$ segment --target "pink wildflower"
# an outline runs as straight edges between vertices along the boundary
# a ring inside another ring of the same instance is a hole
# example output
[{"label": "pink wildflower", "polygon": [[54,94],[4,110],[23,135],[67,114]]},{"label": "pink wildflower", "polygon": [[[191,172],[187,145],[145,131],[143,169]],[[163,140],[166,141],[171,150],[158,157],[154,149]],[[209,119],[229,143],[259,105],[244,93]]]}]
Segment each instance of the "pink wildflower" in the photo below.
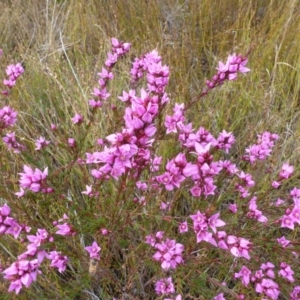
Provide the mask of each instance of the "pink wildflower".
[{"label": "pink wildflower", "polygon": [[0,110],[0,130],[4,129],[8,127],[12,126],[16,123],[17,119],[17,112],[13,110],[13,109],[8,106],[6,106],[1,109]]},{"label": "pink wildflower", "polygon": [[40,150],[50,144],[50,141],[47,141],[44,137],[40,137],[40,138],[36,140],[35,144],[36,146],[35,150]]},{"label": "pink wildflower", "polygon": [[45,168],[44,172],[36,168],[35,170],[28,166],[24,165],[23,167],[24,173],[19,173],[20,177],[19,184],[20,182],[20,187],[24,189],[28,189],[36,193],[40,191],[48,193],[47,192],[47,190],[46,179],[48,175],[48,168]]},{"label": "pink wildflower", "polygon": [[182,252],[184,251],[184,247],[182,244],[176,243],[176,241],[175,240],[171,240],[167,238],[166,240],[161,242],[162,243],[156,243],[154,247],[158,250],[157,251],[153,256],[154,259],[161,262],[161,266],[164,270],[175,269],[176,269],[177,265],[183,263]]},{"label": "pink wildflower", "polygon": [[188,232],[188,226],[187,221],[180,223],[179,226],[179,232],[181,233]]},{"label": "pink wildflower", "polygon": [[88,246],[84,248],[89,254],[90,255],[90,259],[93,259],[100,260],[100,257],[99,252],[101,251],[101,247],[99,246],[98,245],[96,241],[94,241],[91,246]]},{"label": "pink wildflower", "polygon": [[287,179],[292,175],[294,171],[294,167],[289,165],[290,164],[284,163],[279,174],[279,178],[282,179]]},{"label": "pink wildflower", "polygon": [[60,273],[64,272],[66,268],[68,260],[67,256],[65,256],[61,255],[61,252],[53,251],[52,251],[48,254],[47,258],[52,261],[51,262],[50,267],[54,267],[57,268]]},{"label": "pink wildflower", "polygon": [[237,278],[243,277],[242,278],[242,282],[244,286],[247,286],[250,282],[250,278],[251,272],[247,267],[243,266],[240,271],[239,273],[235,273],[234,277]]},{"label": "pink wildflower", "polygon": [[250,250],[251,242],[246,239],[242,238],[238,238],[234,236],[230,235],[227,238],[227,243],[230,249],[230,252],[236,257],[243,257],[247,259],[248,260],[250,260],[249,251]]},{"label": "pink wildflower", "polygon": [[28,288],[37,278],[37,274],[39,273],[38,267],[39,269],[39,263],[37,259],[35,259],[30,261],[26,260],[20,260],[15,262],[9,267],[2,272],[5,274],[4,278],[9,280],[11,282],[10,286],[8,290],[10,292],[15,291],[16,294],[19,294],[20,290],[24,286]]},{"label": "pink wildflower", "polygon": [[212,299],[217,300],[226,300],[226,298],[224,298],[224,294],[222,293],[219,294]]},{"label": "pink wildflower", "polygon": [[281,268],[279,272],[278,271],[279,276],[283,277],[284,278],[290,282],[294,282],[295,280],[293,276],[294,275],[294,271],[292,270],[290,265],[289,265],[284,262],[283,262],[281,263],[280,264],[280,268]]},{"label": "pink wildflower", "polygon": [[277,239],[278,243],[284,248],[286,248],[290,243],[289,239],[288,241],[283,235],[282,237]]},{"label": "pink wildflower", "polygon": [[81,114],[76,113],[74,117],[72,118],[71,119],[74,124],[78,124],[78,125],[82,123],[84,119],[83,116],[79,115]]},{"label": "pink wildflower", "polygon": [[170,277],[166,278],[163,278],[159,280],[155,283],[155,290],[157,295],[172,294],[175,292],[174,283],[173,285],[172,278]]}]

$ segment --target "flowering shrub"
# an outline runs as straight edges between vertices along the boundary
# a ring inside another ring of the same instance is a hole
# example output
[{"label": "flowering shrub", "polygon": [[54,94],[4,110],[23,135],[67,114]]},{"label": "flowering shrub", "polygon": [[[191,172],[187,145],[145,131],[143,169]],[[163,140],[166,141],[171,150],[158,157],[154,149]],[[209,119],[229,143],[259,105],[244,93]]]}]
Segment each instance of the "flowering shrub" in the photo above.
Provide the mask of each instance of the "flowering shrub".
[{"label": "flowering shrub", "polygon": [[[63,143],[57,134],[54,138],[39,136],[27,145],[20,144],[16,132],[7,131],[17,125],[17,112],[8,105],[0,109],[0,122],[3,146],[23,163],[19,171],[18,190],[14,191],[16,201],[27,204],[22,207],[30,215],[30,205],[35,202],[43,208],[37,212],[40,222],[32,222],[17,211],[15,218],[8,202],[0,208],[1,234],[12,236],[21,243],[22,251],[11,264],[4,262],[1,272],[9,283],[8,291],[18,293],[47,276],[48,270],[54,268],[56,277],[65,272],[68,279],[78,276],[90,278],[83,262],[89,260],[94,269],[90,273],[104,272],[106,276],[95,277],[103,295],[116,299],[153,298],[176,300],[202,296],[206,299],[253,299],[258,295],[264,299],[279,299],[280,295],[285,298],[300,299],[298,267],[299,244],[296,239],[297,227],[300,223],[300,187],[286,191],[285,199],[276,198],[277,191],[287,183],[294,173],[294,167],[285,162],[279,171],[269,172],[268,160],[280,137],[275,133],[265,132],[258,134],[256,143],[247,147],[241,157],[231,156],[231,150],[238,138],[231,132],[213,133],[202,127],[195,129],[188,116],[192,106],[214,89],[251,70],[246,67],[248,60],[246,56],[231,54],[225,63],[219,62],[217,72],[199,95],[188,103],[175,103],[171,114],[166,113],[167,107],[172,105],[166,89],[169,82],[170,71],[156,50],[135,59],[130,70],[130,90],[121,92],[119,110],[124,114],[120,119],[116,113],[113,126],[117,131],[99,134],[93,146],[86,142],[92,128],[97,126],[97,115],[105,116],[109,110],[115,111],[117,107],[109,104],[109,86],[114,77],[114,67],[130,51],[130,45],[112,38],[112,48],[99,75],[98,87],[94,87],[87,117],[75,112],[69,122],[81,132],[80,137],[71,137],[65,132]],[[3,97],[9,97],[24,70],[21,64],[7,66],[6,73],[8,78],[4,79]],[[70,162],[56,169],[56,155],[50,156],[55,163],[43,166],[42,157],[51,155],[51,151],[67,151]],[[176,153],[163,151],[162,142],[170,138],[177,140]],[[71,176],[76,177],[76,186],[67,186]],[[55,124],[47,125],[54,134],[58,129]],[[263,174],[267,174],[267,182],[260,183]],[[27,222],[20,225],[18,217]],[[275,258],[271,255],[274,251],[279,253]],[[263,183],[265,188],[258,188]]]}]

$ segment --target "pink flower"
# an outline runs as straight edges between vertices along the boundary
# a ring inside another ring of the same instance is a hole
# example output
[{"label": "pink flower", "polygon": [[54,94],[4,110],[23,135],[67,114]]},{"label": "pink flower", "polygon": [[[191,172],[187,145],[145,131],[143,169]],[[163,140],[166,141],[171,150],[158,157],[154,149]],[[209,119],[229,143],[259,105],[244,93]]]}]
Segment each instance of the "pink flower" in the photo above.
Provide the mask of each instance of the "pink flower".
[{"label": "pink flower", "polygon": [[257,209],[257,203],[256,205],[257,197],[253,197],[249,202],[249,213],[248,211],[247,215],[249,218],[253,218],[260,222],[264,223],[268,221],[267,217],[264,216],[261,211]]},{"label": "pink flower", "polygon": [[157,295],[172,294],[175,292],[174,283],[173,285],[172,278],[170,277],[166,278],[163,278],[159,280],[155,283],[155,290]]},{"label": "pink flower", "polygon": [[238,238],[234,236],[230,235],[227,238],[227,243],[233,256],[238,257],[243,257],[247,259],[248,260],[250,260],[249,252],[250,248],[251,242],[243,238]]},{"label": "pink flower", "polygon": [[295,280],[293,276],[294,275],[294,271],[291,268],[291,266],[283,262],[281,263],[280,264],[280,268],[281,268],[279,272],[278,271],[279,276],[280,276],[286,279],[290,282],[294,282]]},{"label": "pink flower", "polygon": [[131,102],[132,99],[135,98],[135,90],[130,90],[129,93],[128,93],[124,91],[123,92],[123,96],[119,96],[118,98],[123,102]]},{"label": "pink flower", "polygon": [[250,282],[250,278],[251,272],[247,267],[243,266],[240,271],[239,273],[235,273],[234,277],[237,278],[243,277],[242,278],[242,282],[244,286],[247,286]]},{"label": "pink flower", "polygon": [[103,68],[102,67],[102,71],[99,73],[97,74],[103,79],[113,79],[113,73],[108,71],[107,69]]},{"label": "pink flower", "polygon": [[212,89],[219,85],[221,85],[226,80],[234,80],[237,78],[237,74],[238,72],[242,73],[246,73],[250,71],[250,69],[246,67],[245,66],[248,62],[247,58],[240,55],[232,54],[234,55],[229,55],[225,64],[223,62],[219,61],[218,67],[217,69],[218,71],[216,75],[214,75],[211,81],[207,80],[206,85],[207,83],[208,88]]},{"label": "pink flower", "polygon": [[40,138],[36,140],[35,144],[36,146],[35,150],[40,150],[50,144],[50,141],[47,141],[44,137],[40,137]]},{"label": "pink flower", "polygon": [[284,248],[288,246],[290,243],[289,239],[288,241],[283,235],[282,237],[277,239],[278,243]]},{"label": "pink flower", "polygon": [[23,285],[28,288],[32,283],[32,282],[36,281],[37,276],[38,272],[39,264],[37,259],[35,259],[30,261],[26,260],[19,260],[15,262],[9,267],[2,272],[5,274],[4,278],[10,281],[11,281],[11,283],[8,291],[10,292],[14,291],[17,295],[20,291]]},{"label": "pink flower", "polygon": [[6,204],[5,204],[1,207],[0,208],[0,216],[5,217],[6,217],[10,214],[11,210],[9,206]]},{"label": "pink flower", "polygon": [[160,205],[160,209],[164,211],[169,211],[171,208],[171,203],[170,202],[166,202],[166,203],[162,201],[161,201]]},{"label": "pink flower", "polygon": [[10,80],[14,80],[14,81],[24,73],[24,69],[21,64],[22,63],[18,63],[15,65],[11,65],[7,66],[6,71],[7,76],[9,76]]},{"label": "pink flower", "polygon": [[14,153],[19,153],[25,150],[25,146],[17,142],[17,141],[15,137],[15,132],[10,132],[12,133],[7,133],[3,138],[4,143],[6,144],[9,150],[13,150]]},{"label": "pink flower", "polygon": [[281,185],[280,182],[276,181],[272,181],[271,186],[272,184],[272,187],[276,189]]},{"label": "pink flower", "polygon": [[68,138],[68,143],[70,147],[75,147],[76,143],[75,139],[73,138]]},{"label": "pink flower", "polygon": [[179,226],[179,232],[181,233],[188,232],[188,226],[187,221],[180,223]]},{"label": "pink flower", "polygon": [[278,299],[278,297],[280,293],[278,284],[271,279],[269,279],[263,278],[261,282],[256,284],[256,292],[263,294],[262,293],[274,300]]},{"label": "pink flower", "polygon": [[56,234],[66,236],[72,236],[76,234],[76,233],[73,229],[68,223],[66,223],[59,225],[60,224],[56,225],[56,226],[58,230],[57,229]]},{"label": "pink flower", "polygon": [[99,99],[99,101],[94,101],[96,100],[93,99],[89,100],[89,105],[94,109],[101,107],[102,107],[103,104],[102,103]]},{"label": "pink flower", "polygon": [[221,227],[226,225],[226,223],[220,219],[219,218],[220,213],[217,213],[215,214],[208,219],[208,224],[215,234],[217,230],[216,227]]},{"label": "pink flower", "polygon": [[219,294],[212,299],[217,300],[226,300],[226,297],[225,299],[223,293],[221,293]]},{"label": "pink flower", "polygon": [[97,192],[93,192],[92,189],[92,185],[90,186],[86,185],[86,190],[81,193],[84,194],[90,197],[98,196],[99,193]]},{"label": "pink flower", "polygon": [[287,179],[292,175],[294,171],[294,167],[289,165],[290,164],[284,163],[279,174],[279,178],[282,179]]},{"label": "pink flower", "polygon": [[0,110],[0,130],[12,126],[16,123],[17,119],[17,112],[13,110],[13,109],[8,106],[6,106],[1,109]]},{"label": "pink flower", "polygon": [[275,278],[274,268],[275,268],[274,264],[270,262],[266,262],[268,263],[263,263],[260,268],[263,272],[265,274],[270,278]]},{"label": "pink flower", "polygon": [[291,299],[290,297],[290,300],[299,300],[300,298],[300,286],[295,286],[291,294],[290,295]]},{"label": "pink flower", "polygon": [[233,213],[237,213],[237,209],[238,209],[236,204],[230,204],[229,206],[229,210]]},{"label": "pink flower", "polygon": [[108,53],[107,58],[105,62],[105,65],[110,68],[113,67],[116,62],[117,62],[118,56],[115,52],[115,54]]},{"label": "pink flower", "polygon": [[179,293],[176,297],[175,295],[175,298],[164,298],[164,300],[182,300],[182,297]]},{"label": "pink flower", "polygon": [[25,192],[23,188],[20,188],[20,191],[15,193],[15,195],[19,198],[24,196]]},{"label": "pink flower", "polygon": [[100,257],[99,252],[101,251],[101,247],[99,246],[98,245],[96,241],[94,241],[91,246],[88,246],[84,248],[89,254],[90,255],[90,259],[93,259],[100,260]]},{"label": "pink flower", "polygon": [[111,232],[109,230],[105,228],[101,228],[100,231],[103,236],[105,236],[109,234]]},{"label": "pink flower", "polygon": [[73,118],[71,118],[71,119],[74,124],[78,124],[78,125],[82,123],[84,119],[82,118],[84,117],[79,114],[77,112]]},{"label": "pink flower", "polygon": [[224,130],[220,133],[220,134],[217,140],[217,145],[215,146],[219,149],[224,149],[227,154],[229,151],[229,150],[234,143],[235,141],[235,139],[232,133],[230,131],[229,133]]},{"label": "pink flower", "polygon": [[284,215],[281,219],[281,227],[286,227],[291,229],[294,230],[294,222],[293,218],[289,215]]},{"label": "pink flower", "polygon": [[9,234],[13,235],[16,240],[19,236],[22,230],[22,228],[17,222],[15,219],[7,216],[3,222],[1,227],[5,234]]},{"label": "pink flower", "polygon": [[171,240],[167,238],[166,240],[155,244],[154,247],[158,250],[153,256],[154,259],[161,262],[161,267],[165,270],[174,269],[178,266],[176,265],[183,263],[182,254],[184,250],[184,246],[182,244],[176,243],[176,241],[175,240]]},{"label": "pink flower", "polygon": [[48,254],[47,258],[52,261],[51,262],[50,267],[53,267],[57,268],[60,273],[64,272],[66,268],[68,260],[67,256],[62,256],[61,253],[62,252],[52,251]]},{"label": "pink flower", "polygon": [[118,57],[122,57],[123,56],[130,50],[131,44],[126,42],[121,42],[117,39],[116,38],[112,38],[111,40],[112,46],[112,52],[116,54]]},{"label": "pink flower", "polygon": [[245,150],[246,154],[243,157],[244,160],[248,161],[252,164],[257,160],[265,160],[271,153],[274,146],[274,141],[275,141],[279,138],[278,135],[269,133],[270,132],[265,132],[262,134],[258,134],[257,144],[251,146]]},{"label": "pink flower", "polygon": [[32,169],[28,166],[24,165],[23,167],[24,173],[19,173],[20,177],[19,184],[20,182],[20,187],[24,189],[28,189],[36,193],[40,191],[47,193],[47,190],[46,179],[48,175],[48,168],[46,168],[42,171],[36,168],[35,170]]}]

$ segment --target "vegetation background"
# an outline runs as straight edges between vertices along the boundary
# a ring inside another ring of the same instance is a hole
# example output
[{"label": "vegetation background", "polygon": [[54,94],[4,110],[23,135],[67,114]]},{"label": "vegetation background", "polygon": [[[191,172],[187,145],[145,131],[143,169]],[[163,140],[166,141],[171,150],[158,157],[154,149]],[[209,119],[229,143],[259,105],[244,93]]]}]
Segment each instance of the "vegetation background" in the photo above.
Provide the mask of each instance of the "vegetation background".
[{"label": "vegetation background", "polygon": [[[252,47],[249,57],[250,73],[214,91],[195,106],[189,117],[194,122],[194,126],[203,126],[215,134],[225,130],[233,132],[237,140],[233,152],[237,156],[242,154],[246,146],[256,141],[256,134],[267,130],[278,133],[282,137],[273,157],[273,167],[279,169],[283,162],[287,161],[299,171],[300,145],[300,38],[300,4],[298,0],[279,1],[275,0],[152,0],[131,1],[97,0],[0,0],[0,46],[3,50],[1,61],[0,77],[4,79],[6,65],[22,61],[26,71],[9,98],[9,104],[20,112],[16,133],[22,137],[32,155],[15,156],[1,147],[0,199],[8,202],[14,212],[38,228],[51,225],[51,221],[60,218],[66,210],[65,198],[76,199],[78,218],[82,217],[80,208],[86,205],[81,193],[89,182],[88,172],[71,169],[70,150],[60,151],[51,148],[42,155],[34,151],[33,140],[42,135],[63,145],[69,137],[80,138],[86,149],[91,146],[96,137],[103,137],[117,129],[112,121],[116,116],[110,112],[96,120],[97,124],[85,135],[85,131],[72,126],[70,119],[78,111],[87,118],[88,100],[97,81],[97,74],[101,69],[110,46],[110,38],[114,37],[132,44],[130,55],[118,65],[115,75],[116,79],[110,87],[112,104],[118,104],[117,95],[128,89],[130,60],[156,48],[170,69],[171,78],[168,90],[172,103],[188,102],[202,90],[205,80],[213,75],[218,62],[234,52],[243,54]],[[105,291],[137,288],[134,283],[135,263],[129,256],[121,263],[110,258],[110,264],[120,268],[120,278],[112,285],[111,275],[102,270],[101,278],[105,278],[100,289],[98,281],[88,276],[88,259],[80,245],[71,240],[66,246],[67,255],[75,254],[80,258],[66,276],[59,276],[54,272],[45,269],[38,283],[17,297],[11,294],[6,296],[7,282],[0,280],[0,299],[105,299]],[[51,198],[18,200],[14,194],[18,189],[18,174],[25,162],[42,168],[48,165],[53,171],[52,183],[61,186],[61,194]],[[0,256],[2,262],[12,261],[22,247],[7,237],[0,237]],[[112,256],[118,257],[120,251],[128,247],[129,239],[110,244]],[[176,147],[176,140],[162,141],[161,153],[169,153]],[[88,232],[105,222],[100,218],[86,228],[82,225],[83,232]],[[203,298],[192,297],[189,299],[210,299],[211,295],[208,287],[203,292]],[[49,129],[52,122],[60,126],[56,137]],[[299,184],[299,178],[294,178],[290,186]],[[71,153],[73,159],[83,154]],[[149,291],[154,289],[150,278]],[[85,182],[79,182],[77,178],[85,178]],[[150,232],[142,232],[142,236]]]}]

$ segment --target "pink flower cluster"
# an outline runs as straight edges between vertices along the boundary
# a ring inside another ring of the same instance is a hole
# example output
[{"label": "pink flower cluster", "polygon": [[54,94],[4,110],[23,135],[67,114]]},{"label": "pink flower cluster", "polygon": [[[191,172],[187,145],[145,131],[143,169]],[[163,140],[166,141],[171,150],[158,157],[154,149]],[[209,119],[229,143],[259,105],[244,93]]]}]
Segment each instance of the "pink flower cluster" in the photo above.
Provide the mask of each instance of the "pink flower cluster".
[{"label": "pink flower cluster", "polygon": [[[188,165],[185,155],[186,154],[180,153],[176,156],[176,157],[167,163],[166,168],[167,172],[161,175],[155,177],[156,181],[159,183],[164,185],[166,189],[170,191],[174,189],[174,187],[175,187],[179,188],[181,183],[186,179],[186,177],[190,176],[194,173],[190,172],[190,168],[191,164]],[[195,172],[197,171],[196,169]]]},{"label": "pink flower cluster", "polygon": [[8,106],[6,106],[0,109],[0,132],[4,129],[14,125],[16,123],[17,119],[17,112]]},{"label": "pink flower cluster", "polygon": [[21,189],[21,194],[23,190],[24,189],[28,189],[36,193],[40,191],[43,193],[52,193],[53,189],[48,186],[46,182],[46,179],[48,175],[48,168],[45,168],[44,172],[36,168],[34,171],[31,167],[24,165],[23,167],[24,173],[19,173],[20,177],[19,181]]},{"label": "pink flower cluster", "polygon": [[212,299],[216,300],[226,300],[225,296],[224,298],[224,293],[221,293],[219,294]]},{"label": "pink flower cluster", "polygon": [[205,241],[217,247],[217,243],[211,232],[209,232],[209,227],[213,232],[215,235],[217,232],[217,227],[221,227],[226,225],[226,223],[220,219],[219,220],[220,213],[215,214],[210,217],[208,217],[204,214],[203,214],[198,210],[196,214],[195,215],[191,215],[190,217],[193,221],[193,226],[196,237],[197,243],[200,243],[201,241]]},{"label": "pink flower cluster", "polygon": [[192,128],[192,124],[185,125],[184,108],[184,104],[181,105],[175,104],[174,113],[172,116],[167,115],[166,118],[165,125],[167,129],[167,134],[171,132],[175,133],[179,132],[179,142],[192,154],[196,155],[196,163],[193,158],[190,162],[183,153],[179,153],[176,158],[171,160],[166,166],[167,172],[159,176],[156,176],[155,180],[160,184],[163,184],[167,190],[172,190],[179,187],[186,178],[190,177],[195,185],[190,190],[191,194],[195,197],[214,195],[216,187],[214,183],[214,177],[219,174],[223,168],[229,176],[238,172],[236,166],[229,161],[213,161],[213,157],[212,153],[216,150],[224,150],[227,154],[235,140],[234,136],[231,132],[229,133],[224,130],[220,133],[219,137],[216,140],[211,133],[202,127],[201,126],[197,132]]},{"label": "pink flower cluster", "polygon": [[47,259],[51,260],[50,268],[51,267],[56,268],[60,273],[64,272],[66,270],[67,264],[69,261],[68,257],[61,254],[63,253],[56,251],[50,251],[47,255]]},{"label": "pink flower cluster", "polygon": [[79,115],[81,114],[76,113],[74,117],[72,118],[71,119],[74,124],[80,125],[83,121],[84,120],[83,116]]},{"label": "pink flower cluster", "polygon": [[5,273],[4,279],[8,279],[11,283],[8,290],[10,292],[15,291],[17,295],[18,294],[22,288],[22,286],[24,286],[28,288],[34,281],[36,281],[39,271],[38,269],[40,265],[38,259],[35,259],[30,261],[28,260],[19,260],[15,262],[8,268],[3,271],[4,275]]},{"label": "pink flower cluster", "polygon": [[287,179],[291,177],[294,171],[294,167],[286,163],[285,162],[282,166],[282,167],[278,176],[278,178],[276,182],[275,179],[272,183],[272,187],[278,189],[276,188],[280,187],[281,183]]},{"label": "pink flower cluster", "polygon": [[[46,258],[51,261],[50,267],[57,268],[59,272],[63,272],[66,268],[68,260],[66,256],[61,255],[61,253],[56,251],[50,251],[49,253],[42,248],[45,244],[54,242],[54,240],[45,229],[38,229],[35,235],[31,235],[27,234],[27,239],[29,242],[25,251],[18,256],[16,261],[10,266],[1,272],[5,275],[4,278],[10,281],[9,292],[15,291],[17,295],[24,286],[28,288],[36,279],[38,274],[40,273],[39,268],[44,259]],[[22,231],[27,233],[30,232],[31,228],[26,226],[20,226],[16,220],[10,216],[11,209],[6,204],[0,208],[0,228],[1,234],[12,234],[17,239]]]},{"label": "pink flower cluster", "polygon": [[[161,58],[155,52],[151,52],[144,61],[144,67],[147,74],[152,74],[147,77],[149,81],[148,90],[141,89],[139,97],[132,89],[129,93],[123,92],[123,96],[119,97],[121,101],[126,102],[126,106],[124,117],[124,126],[121,132],[115,133],[107,136],[103,151],[85,154],[87,155],[86,164],[96,164],[101,165],[96,169],[91,169],[92,176],[98,179],[107,179],[111,177],[117,179],[121,176],[128,170],[133,169],[133,176],[137,177],[152,161],[149,148],[152,146],[154,140],[153,137],[156,131],[156,126],[155,121],[162,106],[169,100],[164,90],[165,81],[157,83],[156,79],[164,75],[165,68],[160,63]],[[157,78],[153,81],[151,77],[155,72]],[[153,89],[154,85],[158,89]],[[161,73],[158,69],[162,69]]]},{"label": "pink flower cluster", "polygon": [[299,300],[300,298],[300,286],[296,286],[296,288],[295,286],[291,294],[290,295],[290,300]]},{"label": "pink flower cluster", "polygon": [[45,229],[38,229],[36,235],[27,235],[27,238],[30,243],[27,246],[27,250],[18,256],[18,259],[27,259],[36,256],[38,257],[40,262],[42,261],[46,254],[46,252],[42,250],[39,249],[42,245],[48,242],[48,241],[52,243],[53,239]]},{"label": "pink flower cluster", "polygon": [[35,143],[36,147],[35,150],[40,150],[46,147],[50,144],[50,141],[47,140],[43,137],[41,137],[37,139]]},{"label": "pink flower cluster", "polygon": [[0,207],[0,233],[1,235],[5,234],[9,234],[13,235],[16,240],[20,234],[22,230],[22,228],[14,218],[10,216],[11,211],[9,206],[6,203],[4,206]]},{"label": "pink flower cluster", "polygon": [[255,183],[253,179],[252,180],[252,175],[241,171],[237,176],[239,177],[240,181],[240,183],[236,184],[236,189],[239,193],[241,198],[246,198],[251,195],[250,194],[249,189],[255,185]]},{"label": "pink flower cluster", "polygon": [[139,58],[136,58],[133,64],[131,71],[130,71],[133,84],[135,83],[144,75],[145,71],[147,75],[147,80],[148,90],[155,93],[159,94],[163,94],[167,85],[169,81],[169,69],[167,65],[162,65],[161,58],[156,50],[154,50],[151,52],[146,54]]},{"label": "pink flower cluster", "polygon": [[[3,84],[9,88],[10,90],[15,84],[17,79],[24,73],[24,69],[20,63],[15,64],[17,65],[12,64],[12,65],[7,66],[6,71],[6,73],[8,77],[8,79],[4,79]],[[6,91],[2,92],[5,94],[8,92]]]},{"label": "pink flower cluster", "polygon": [[[172,277],[167,277],[169,278],[163,278],[159,280],[155,283],[155,289],[156,293],[158,296],[163,295],[167,295],[168,297],[172,297],[170,296],[175,293],[175,288],[172,279]],[[178,295],[174,297],[176,298],[164,298],[164,300],[180,300],[182,299],[181,295]]]},{"label": "pink flower cluster", "polygon": [[[175,103],[175,107],[173,108],[173,112],[174,112],[172,116],[168,115],[165,118],[165,120],[164,124],[167,129],[166,132],[168,134],[172,132],[175,133],[177,133],[177,127],[181,128],[184,127],[184,123],[185,119],[184,114],[184,103],[180,104]],[[189,132],[184,132],[182,137],[182,141],[185,141],[187,133]],[[190,132],[192,131],[190,128]]]},{"label": "pink flower cluster", "polygon": [[262,134],[258,134],[258,136],[257,143],[249,147],[245,150],[246,154],[243,157],[244,160],[249,161],[252,165],[255,161],[260,160],[264,160],[270,155],[275,144],[275,141],[279,139],[279,136],[276,134],[270,134],[272,133],[266,131]]},{"label": "pink flower cluster", "polygon": [[257,202],[257,197],[253,197],[249,202],[249,211],[246,216],[252,219],[256,219],[259,223],[260,222],[264,223],[268,221],[267,217],[263,215],[262,211],[258,210],[257,207],[256,200]]},{"label": "pink flower cluster", "polygon": [[[94,109],[102,107],[102,101],[107,99],[111,95],[107,92],[106,88],[109,80],[113,79],[113,74],[111,71],[118,59],[125,55],[130,49],[131,44],[120,42],[116,38],[112,38],[111,43],[112,41],[112,52],[108,54],[105,65],[108,69],[102,67],[102,71],[98,74],[100,78],[98,82],[99,84],[99,88],[94,88],[93,95],[97,98],[95,99],[89,100],[89,105]],[[76,124],[83,121],[77,119],[75,114],[75,117],[71,120]]]},{"label": "pink flower cluster", "polygon": [[161,266],[164,270],[175,269],[178,265],[183,263],[182,253],[184,250],[184,246],[181,244],[176,242],[176,240],[172,240],[168,238],[162,240],[163,238],[163,232],[157,232],[155,236],[155,237],[151,235],[146,237],[146,243],[150,244],[153,247],[157,250],[153,257],[155,260],[160,262]]},{"label": "pink flower cluster", "polygon": [[25,150],[26,149],[24,145],[23,145],[18,142],[17,141],[15,136],[15,132],[10,132],[12,133],[7,133],[2,139],[6,145],[8,149],[13,151],[13,152],[17,154]]},{"label": "pink flower cluster", "polygon": [[212,89],[219,85],[223,84],[226,80],[235,80],[237,77],[237,73],[246,73],[250,71],[250,69],[246,67],[245,67],[248,61],[249,60],[241,55],[232,54],[234,55],[229,55],[225,64],[224,63],[220,61],[217,70],[218,70],[217,74],[213,76],[213,77],[210,81],[208,80],[207,79],[206,84],[210,90],[211,89]]},{"label": "pink flower cluster", "polygon": [[[238,258],[243,257],[248,260],[250,260],[250,257],[249,252],[251,248],[252,243],[248,240],[244,238],[237,237],[232,235],[229,235],[224,231],[217,232],[218,247],[225,250],[229,250],[230,251],[232,255]],[[225,241],[226,236],[227,237],[227,241]]]},{"label": "pink flower cluster", "polygon": [[[68,236],[72,236],[76,235],[76,232],[73,227],[66,222],[64,221],[70,218],[68,217],[65,213],[62,218],[57,221],[54,221],[53,224],[58,229],[56,232],[57,235]],[[65,223],[62,223],[63,222]]]},{"label": "pink flower cluster", "polygon": [[299,226],[300,224],[300,189],[296,188],[294,188],[294,189],[290,191],[290,196],[292,197],[293,203],[290,207],[286,209],[285,215],[278,220],[281,222],[281,227],[285,227],[290,229],[293,230],[295,229],[295,224],[296,222]]},{"label": "pink flower cluster", "polygon": [[157,294],[158,295],[173,294],[175,291],[174,285],[171,277],[167,277],[169,278],[163,278],[159,280],[155,283],[155,290]]},{"label": "pink flower cluster", "polygon": [[[242,283],[244,286],[248,286],[250,282],[255,285],[255,291],[260,294],[262,294],[270,298],[275,300],[279,298],[280,293],[280,289],[278,284],[274,280],[276,277],[274,270],[275,268],[274,264],[270,262],[262,264],[259,270],[257,270],[252,276],[252,272],[245,266],[242,266],[240,272],[234,274],[235,279],[240,278],[242,279]],[[282,262],[280,264],[280,268],[278,272],[278,275],[283,278],[290,282],[294,282],[295,280],[293,276],[294,272],[288,264]],[[297,286],[292,293],[297,293]]]}]

